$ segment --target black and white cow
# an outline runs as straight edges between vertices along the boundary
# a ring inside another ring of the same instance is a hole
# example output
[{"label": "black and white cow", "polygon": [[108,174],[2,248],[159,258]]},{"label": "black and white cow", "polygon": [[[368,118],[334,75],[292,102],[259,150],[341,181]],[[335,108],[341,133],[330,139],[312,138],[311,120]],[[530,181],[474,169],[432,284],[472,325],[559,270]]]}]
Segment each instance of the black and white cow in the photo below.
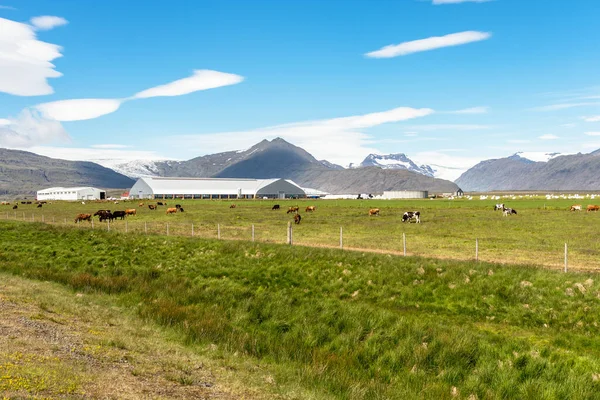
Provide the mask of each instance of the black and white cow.
[{"label": "black and white cow", "polygon": [[512,214],[517,214],[517,211],[511,208],[504,208],[503,211],[503,216],[508,216]]},{"label": "black and white cow", "polygon": [[409,212],[405,212],[402,217],[402,222],[409,222],[413,219],[417,220],[416,221],[416,223],[420,223],[420,212],[418,211],[411,212],[413,211]]},{"label": "black and white cow", "polygon": [[504,210],[505,206],[504,208],[504,203],[498,203],[500,204],[495,204],[494,209],[494,211],[500,210]]}]

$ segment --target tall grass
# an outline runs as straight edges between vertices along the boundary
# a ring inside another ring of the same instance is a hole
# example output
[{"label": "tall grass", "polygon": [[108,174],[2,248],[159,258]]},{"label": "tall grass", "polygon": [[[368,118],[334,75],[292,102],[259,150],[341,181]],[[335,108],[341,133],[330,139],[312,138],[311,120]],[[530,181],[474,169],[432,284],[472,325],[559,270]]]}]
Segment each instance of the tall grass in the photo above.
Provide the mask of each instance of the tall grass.
[{"label": "tall grass", "polygon": [[306,388],[344,399],[468,398],[489,399],[600,399],[600,340],[597,336],[600,313],[600,286],[595,275],[561,273],[530,267],[393,256],[273,245],[173,237],[128,235],[0,221],[0,269],[29,277],[61,282],[79,290],[113,293],[146,317],[184,332],[190,343],[213,343],[226,352],[240,352],[271,363],[280,372],[276,378],[281,381],[300,381]]}]

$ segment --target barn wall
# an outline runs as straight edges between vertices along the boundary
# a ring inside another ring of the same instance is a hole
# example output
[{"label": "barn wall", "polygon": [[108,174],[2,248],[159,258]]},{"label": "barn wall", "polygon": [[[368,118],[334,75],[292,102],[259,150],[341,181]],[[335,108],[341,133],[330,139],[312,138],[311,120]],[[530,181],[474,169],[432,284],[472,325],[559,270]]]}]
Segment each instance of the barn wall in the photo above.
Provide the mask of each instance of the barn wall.
[{"label": "barn wall", "polygon": [[382,197],[382,198],[387,199],[413,199],[428,198],[428,191],[384,191]]},{"label": "barn wall", "polygon": [[130,197],[135,198],[154,198],[154,192],[152,188],[142,179],[144,178],[139,178],[129,191]]},{"label": "barn wall", "polygon": [[290,183],[285,180],[281,179],[261,188],[257,192],[257,197],[274,197],[276,198],[280,197],[280,191],[287,197],[293,196],[296,197],[304,197],[306,196],[305,192],[301,188]]}]

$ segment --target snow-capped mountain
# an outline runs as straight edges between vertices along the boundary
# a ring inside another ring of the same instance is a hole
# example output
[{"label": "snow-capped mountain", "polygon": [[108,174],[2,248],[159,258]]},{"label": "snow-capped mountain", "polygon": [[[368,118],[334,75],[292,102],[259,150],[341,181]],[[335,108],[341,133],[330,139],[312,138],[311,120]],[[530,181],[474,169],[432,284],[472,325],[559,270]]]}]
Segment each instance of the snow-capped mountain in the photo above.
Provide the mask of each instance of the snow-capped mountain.
[{"label": "snow-capped mountain", "polygon": [[385,169],[404,169],[434,178],[436,170],[429,165],[423,165],[419,166],[410,159],[404,153],[398,153],[396,154],[381,155],[375,154],[370,154],[364,159],[360,165],[360,167],[376,166]]},{"label": "snow-capped mountain", "polygon": [[547,162],[552,159],[556,157],[564,154],[556,152],[551,153],[537,152],[518,152],[513,155],[513,157],[519,157],[525,159],[536,162]]},{"label": "snow-capped mountain", "polygon": [[90,161],[94,162],[131,178],[136,178],[150,176],[159,176],[160,172],[156,163],[175,162],[177,161],[155,160],[134,160],[112,159],[95,159]]}]

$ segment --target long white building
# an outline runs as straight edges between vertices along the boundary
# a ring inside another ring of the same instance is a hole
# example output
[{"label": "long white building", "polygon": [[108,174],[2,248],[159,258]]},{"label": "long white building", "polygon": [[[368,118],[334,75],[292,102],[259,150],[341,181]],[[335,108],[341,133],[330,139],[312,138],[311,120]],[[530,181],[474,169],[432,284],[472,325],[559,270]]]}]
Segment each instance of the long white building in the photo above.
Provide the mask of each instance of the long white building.
[{"label": "long white building", "polygon": [[45,200],[100,200],[106,198],[106,191],[92,187],[53,187],[37,191],[37,195],[36,197],[38,201]]},{"label": "long white building", "polygon": [[290,180],[280,179],[249,179],[227,178],[192,178],[170,177],[143,177],[138,179],[129,192],[130,198],[151,199],[170,199],[174,198],[197,199],[231,199],[244,198],[248,199],[257,198],[280,198],[303,197],[307,196],[302,188]]}]

